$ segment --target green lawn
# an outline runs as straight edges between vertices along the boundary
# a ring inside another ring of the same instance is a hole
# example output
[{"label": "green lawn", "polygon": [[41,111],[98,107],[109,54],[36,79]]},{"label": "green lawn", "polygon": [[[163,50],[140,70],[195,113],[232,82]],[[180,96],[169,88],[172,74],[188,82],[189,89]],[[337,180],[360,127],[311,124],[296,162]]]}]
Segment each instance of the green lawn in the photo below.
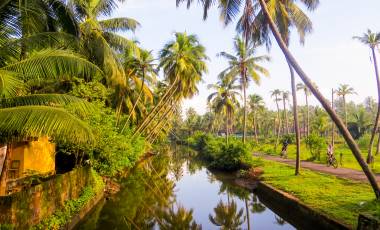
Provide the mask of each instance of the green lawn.
[{"label": "green lawn", "polygon": [[264,171],[263,177],[263,181],[277,188],[294,195],[307,205],[347,224],[356,227],[359,213],[366,213],[380,218],[380,202],[374,201],[375,197],[373,192],[369,185],[365,183],[352,181],[338,178],[334,176],[318,173],[303,169],[300,176],[294,176],[294,167],[286,165],[281,163],[265,160],[261,158],[254,158],[254,165],[262,167]]},{"label": "green lawn", "polygon": [[[342,167],[354,169],[361,170],[359,165],[353,155],[350,149],[344,144],[335,144],[335,156],[339,163],[340,159],[340,154],[342,154],[342,160],[343,166]],[[274,144],[260,144],[252,148],[254,152],[260,152],[269,154],[274,155],[279,155],[281,150],[282,145],[280,144],[277,148],[277,152],[274,151]],[[306,146],[303,142],[301,145],[301,160],[307,160],[311,158],[310,151],[306,147]],[[375,163],[371,165],[371,167],[375,173],[380,173],[380,155],[375,156]],[[296,157],[296,146],[291,143],[288,147],[288,158],[295,159]],[[326,164],[326,155],[327,149],[321,152],[321,161],[313,161],[319,163]],[[362,151],[363,158],[366,159],[367,151],[366,149],[361,149]]]}]

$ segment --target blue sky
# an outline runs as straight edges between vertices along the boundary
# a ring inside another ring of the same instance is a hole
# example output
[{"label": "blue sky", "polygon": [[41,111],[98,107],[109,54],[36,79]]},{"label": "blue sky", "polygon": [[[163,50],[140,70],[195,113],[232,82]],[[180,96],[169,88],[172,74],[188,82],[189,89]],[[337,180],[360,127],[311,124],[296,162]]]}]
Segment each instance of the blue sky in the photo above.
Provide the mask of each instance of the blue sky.
[{"label": "blue sky", "polygon": [[[357,102],[362,102],[367,95],[376,98],[376,87],[372,60],[370,58],[370,50],[351,38],[355,35],[360,35],[369,28],[375,31],[380,31],[380,0],[342,0],[338,1],[322,0],[320,6],[315,12],[308,14],[313,21],[314,31],[307,37],[305,46],[299,45],[297,37],[292,38],[290,49],[306,72],[318,86],[325,97],[330,97],[331,88],[337,88],[339,84],[345,83],[354,87],[358,95],[351,95],[348,99]],[[206,88],[207,84],[216,82],[218,73],[225,69],[227,63],[221,58],[216,57],[217,53],[223,51],[232,52],[232,40],[235,36],[235,24],[224,27],[219,18],[218,11],[215,6],[210,12],[209,17],[206,21],[202,21],[202,8],[195,3],[189,11],[183,6],[176,9],[175,0],[127,0],[126,3],[121,4],[118,10],[114,13],[113,17],[130,17],[139,21],[142,26],[135,34],[124,34],[129,37],[137,38],[143,47],[154,52],[156,56],[165,43],[172,39],[174,31],[197,34],[201,42],[207,48],[207,55],[211,58],[208,63],[209,73],[203,77],[204,82],[199,85],[199,94],[193,98],[183,102],[183,110],[193,106],[201,115],[206,109],[206,98],[211,92]],[[264,66],[270,70],[271,77],[263,79],[259,87],[252,84],[247,92],[261,94],[270,108],[275,108],[269,92],[274,89],[290,90],[290,80],[288,68],[284,58],[274,41],[273,46],[269,53],[272,59],[270,63],[265,63]],[[299,92],[299,105],[304,103],[303,93]],[[268,51],[264,48],[259,50],[258,54],[264,54]],[[313,99],[311,103],[317,105],[317,101]]]}]

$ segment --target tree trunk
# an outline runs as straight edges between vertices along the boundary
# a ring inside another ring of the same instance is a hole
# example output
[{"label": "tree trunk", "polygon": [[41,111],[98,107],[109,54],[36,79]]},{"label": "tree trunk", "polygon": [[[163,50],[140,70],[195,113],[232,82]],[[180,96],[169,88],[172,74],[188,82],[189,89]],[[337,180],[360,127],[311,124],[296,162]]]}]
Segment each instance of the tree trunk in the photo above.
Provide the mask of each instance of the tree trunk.
[{"label": "tree trunk", "polygon": [[379,133],[377,145],[376,152],[376,154],[377,156],[380,150],[380,133]]},{"label": "tree trunk", "polygon": [[250,230],[250,214],[248,206],[248,202],[246,198],[245,200],[245,206],[246,210],[247,222],[247,230]]},{"label": "tree trunk", "polygon": [[277,142],[279,142],[281,127],[280,109],[279,108],[278,99],[276,95],[275,99],[276,101],[277,111],[278,127],[276,136],[275,151],[277,151],[277,147],[279,143]]},{"label": "tree trunk", "polygon": [[226,132],[225,130],[226,136],[226,142],[228,146],[228,142],[229,136],[228,138],[229,134],[229,110],[227,107],[226,112]]},{"label": "tree trunk", "polygon": [[165,93],[162,98],[161,98],[157,104],[150,112],[145,118],[142,123],[138,127],[133,134],[134,137],[137,133],[139,133],[146,123],[150,121],[149,119],[152,114],[154,114],[161,105],[164,100],[169,94],[173,89],[175,87],[178,80],[178,78],[177,76],[173,83],[170,87]]},{"label": "tree trunk", "polygon": [[142,79],[141,88],[138,96],[131,110],[126,122],[125,123],[121,131],[122,133],[126,127],[127,126],[130,119],[140,99],[141,98],[144,86],[145,76],[145,70],[143,67],[143,72],[142,70],[143,75]]},{"label": "tree trunk", "polygon": [[296,89],[294,72],[292,67],[290,63],[288,63],[289,68],[291,77],[291,84],[293,103],[293,109],[294,127],[296,139],[296,162],[295,175],[299,175],[300,171],[300,135],[298,117],[297,97],[297,93]]},{"label": "tree trunk", "polygon": [[243,136],[242,141],[243,139],[243,144],[247,143],[246,142],[246,127],[247,123],[246,119],[247,115],[246,102],[246,79],[245,70],[244,73],[242,77],[243,77],[243,96],[244,104],[243,113],[244,111],[243,120]]},{"label": "tree trunk", "polygon": [[309,137],[310,133],[310,113],[309,109],[308,96],[306,91],[305,93],[306,104],[307,110],[306,121],[306,125],[307,137]]},{"label": "tree trunk", "polygon": [[329,103],[323,96],[319,91],[313,84],[312,82],[300,66],[288,49],[286,45],[282,39],[280,34],[276,27],[276,26],[268,11],[266,4],[264,0],[259,0],[260,5],[267,19],[272,32],[278,44],[289,62],[302,80],[309,88],[315,97],[317,98],[328,113],[335,123],[346,141],[352,152],[368,179],[374,191],[376,198],[379,199],[380,197],[380,190],[375,177],[368,165],[362,157],[361,152],[358,146],[353,138],[349,132],[347,128],[339,117],[331,107]]},{"label": "tree trunk", "polygon": [[[371,163],[372,157],[372,151],[373,145],[377,131],[378,131],[380,115],[380,82],[376,56],[375,50],[376,49],[372,48],[372,53],[374,62],[374,66],[375,70],[377,87],[378,95],[378,105],[377,112],[374,124],[374,128],[373,128],[369,145],[368,153],[367,158],[367,163]],[[380,141],[378,141],[378,143],[376,151],[376,155],[378,154]]]},{"label": "tree trunk", "polygon": [[345,126],[348,127],[347,124],[347,114],[346,103],[346,99],[344,94],[343,97],[343,102],[344,112],[345,122]]},{"label": "tree trunk", "polygon": [[[331,135],[331,142],[332,152],[333,150],[332,154],[334,152],[335,138],[335,125],[333,121],[332,120]],[[332,102],[331,106],[334,111],[334,89],[332,89]]]},{"label": "tree trunk", "polygon": [[158,132],[162,127],[161,126],[158,130],[159,125],[161,125],[164,120],[168,120],[168,118],[169,112],[173,112],[173,108],[175,104],[175,103],[172,102],[172,104],[168,106],[168,107],[163,116],[163,119],[159,119],[153,128],[152,127],[151,133],[149,133],[146,139],[148,140],[151,136]]},{"label": "tree trunk", "polygon": [[256,143],[258,143],[258,140],[257,127],[256,111],[256,108],[254,108],[253,115],[253,124],[255,139]]},{"label": "tree trunk", "polygon": [[289,134],[289,129],[288,118],[286,106],[286,100],[287,99],[283,98],[283,105],[284,121],[285,119],[283,131],[284,133],[286,130],[286,134]]}]

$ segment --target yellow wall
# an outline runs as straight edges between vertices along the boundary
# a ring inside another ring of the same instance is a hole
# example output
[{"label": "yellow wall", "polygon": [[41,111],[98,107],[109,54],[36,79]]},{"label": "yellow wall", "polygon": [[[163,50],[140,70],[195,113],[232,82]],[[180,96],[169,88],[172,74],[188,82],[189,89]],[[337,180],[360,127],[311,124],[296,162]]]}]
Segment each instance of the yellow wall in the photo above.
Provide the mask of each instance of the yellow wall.
[{"label": "yellow wall", "polygon": [[46,136],[36,141],[29,142],[28,146],[24,149],[24,162],[23,171],[29,170],[33,170],[42,173],[47,173],[55,171],[55,146],[52,142],[51,144]]},{"label": "yellow wall", "polygon": [[11,159],[14,160],[20,160],[20,166],[19,177],[23,177],[29,170],[38,172],[43,174],[53,172],[55,171],[55,145],[52,143],[50,143],[47,137],[42,137],[36,141],[24,142],[24,144],[17,144],[12,148]]}]

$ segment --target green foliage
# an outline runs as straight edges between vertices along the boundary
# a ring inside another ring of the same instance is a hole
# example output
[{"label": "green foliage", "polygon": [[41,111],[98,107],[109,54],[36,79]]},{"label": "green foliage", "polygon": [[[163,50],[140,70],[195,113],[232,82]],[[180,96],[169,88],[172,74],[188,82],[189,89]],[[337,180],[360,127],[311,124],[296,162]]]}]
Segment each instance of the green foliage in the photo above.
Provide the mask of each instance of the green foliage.
[{"label": "green foliage", "polygon": [[91,157],[91,163],[94,169],[96,169],[101,175],[114,176],[129,168],[133,167],[135,163],[144,152],[145,148],[145,142],[143,138],[139,137],[132,138],[132,130],[125,130],[121,134],[116,124],[117,121],[115,112],[110,108],[106,108],[101,102],[92,102],[94,109],[91,115],[84,118],[84,119],[92,129],[96,141],[94,145],[60,145],[61,149],[70,153],[74,153],[79,150],[86,153],[89,153]]},{"label": "green foliage", "polygon": [[287,144],[292,144],[296,142],[295,138],[295,134],[286,134],[282,136],[282,140],[281,140],[282,142],[286,141],[289,143]]},{"label": "green foliage", "polygon": [[231,171],[240,169],[244,165],[249,164],[250,159],[249,148],[240,141],[241,140],[230,139],[229,144],[226,143],[224,138],[217,137],[211,136],[213,135],[197,132],[188,139],[188,143],[201,154],[197,155],[209,163],[209,167],[217,169]]},{"label": "green foliage", "polygon": [[312,155],[312,159],[310,160],[320,160],[320,154],[322,150],[326,148],[326,141],[324,137],[319,136],[316,134],[312,134],[307,137],[305,141],[305,142],[309,150]]},{"label": "green foliage", "polygon": [[101,191],[104,189],[104,183],[101,177],[93,170],[91,170],[92,177],[93,181],[93,184],[86,186],[83,190],[79,198],[78,199],[66,201],[64,207],[60,210],[56,211],[53,215],[42,221],[37,225],[32,228],[36,230],[43,229],[60,229],[76,214],[87,204]]},{"label": "green foliage", "polygon": [[86,82],[85,83],[83,79],[76,79],[76,83],[73,86],[73,90],[72,88],[71,94],[77,97],[85,99],[89,101],[99,100],[100,101],[106,101],[110,94],[109,90],[101,83],[99,81],[93,80],[95,81]]},{"label": "green foliage", "polygon": [[371,139],[371,135],[370,134],[367,134],[363,135],[363,136],[359,138],[357,142],[360,148],[365,149],[369,147],[370,139]]}]

